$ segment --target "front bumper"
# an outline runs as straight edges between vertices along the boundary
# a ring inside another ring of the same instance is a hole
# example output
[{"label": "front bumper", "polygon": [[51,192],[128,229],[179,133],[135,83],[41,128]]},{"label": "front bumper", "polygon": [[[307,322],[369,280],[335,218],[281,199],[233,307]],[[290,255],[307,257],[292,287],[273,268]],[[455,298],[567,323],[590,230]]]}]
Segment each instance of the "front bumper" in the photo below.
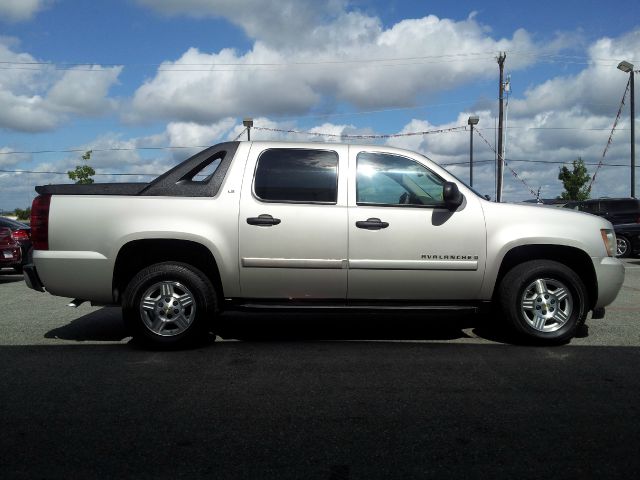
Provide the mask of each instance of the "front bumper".
[{"label": "front bumper", "polygon": [[612,303],[618,295],[624,281],[625,271],[624,263],[619,259],[612,257],[600,257],[598,258],[592,258],[598,283],[598,298],[594,308],[604,307]]},{"label": "front bumper", "polygon": [[28,287],[32,289],[40,292],[44,292],[45,290],[39,277],[36,269],[34,264],[28,264],[23,266],[23,275],[25,282]]}]

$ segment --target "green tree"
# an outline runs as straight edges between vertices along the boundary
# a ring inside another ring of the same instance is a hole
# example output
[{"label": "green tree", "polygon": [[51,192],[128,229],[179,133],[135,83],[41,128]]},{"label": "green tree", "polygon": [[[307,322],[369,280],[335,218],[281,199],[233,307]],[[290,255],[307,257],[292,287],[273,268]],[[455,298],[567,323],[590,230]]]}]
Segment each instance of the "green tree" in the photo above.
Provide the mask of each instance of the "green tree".
[{"label": "green tree", "polygon": [[88,165],[88,161],[90,160],[92,152],[91,150],[85,152],[82,156],[82,160],[87,163],[76,166],[75,170],[67,172],[70,179],[77,184],[90,184],[94,183],[92,176],[95,175],[95,171],[92,167]]},{"label": "green tree", "polygon": [[580,157],[572,162],[572,170],[564,166],[561,167],[557,178],[563,182],[564,190],[558,198],[564,200],[585,200],[589,198],[589,192],[587,183],[589,182],[590,178],[583,160]]},{"label": "green tree", "polygon": [[19,220],[27,220],[30,218],[31,212],[31,207],[27,207],[25,210],[17,208],[15,209],[14,214],[17,218]]}]

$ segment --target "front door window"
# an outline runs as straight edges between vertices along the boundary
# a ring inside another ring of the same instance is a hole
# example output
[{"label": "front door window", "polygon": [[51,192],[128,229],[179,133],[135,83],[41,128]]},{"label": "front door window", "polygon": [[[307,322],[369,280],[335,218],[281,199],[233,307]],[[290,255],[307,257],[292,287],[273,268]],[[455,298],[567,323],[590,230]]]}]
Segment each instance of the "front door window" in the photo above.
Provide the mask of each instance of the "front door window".
[{"label": "front door window", "polygon": [[357,205],[377,205],[396,206],[403,205],[437,207],[443,206],[443,189],[444,181],[425,167],[407,158],[396,155],[371,152],[360,152],[357,157]]}]

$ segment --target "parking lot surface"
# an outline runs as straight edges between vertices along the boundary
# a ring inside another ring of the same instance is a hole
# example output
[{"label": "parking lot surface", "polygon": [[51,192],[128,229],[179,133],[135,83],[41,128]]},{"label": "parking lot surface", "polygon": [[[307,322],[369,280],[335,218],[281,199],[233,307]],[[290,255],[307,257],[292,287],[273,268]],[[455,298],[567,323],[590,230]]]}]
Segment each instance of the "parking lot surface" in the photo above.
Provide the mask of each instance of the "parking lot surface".
[{"label": "parking lot surface", "polygon": [[[466,316],[428,316],[418,313],[383,313],[323,314],[226,313],[219,320],[218,341],[241,340],[339,340],[438,342],[485,344],[510,343],[492,322],[474,315]],[[129,339],[123,325],[120,308],[93,307],[86,303],[75,309],[66,306],[71,300],[29,290],[19,276],[6,269],[0,271],[0,299],[4,313],[0,318],[0,328],[3,332],[0,345],[43,345],[128,343]],[[624,285],[614,304],[608,307],[605,319],[588,321],[578,338],[572,339],[571,346],[640,346],[640,259],[627,259]]]},{"label": "parking lot surface", "polygon": [[129,342],[118,308],[66,307],[65,300],[28,290],[17,276],[0,274],[0,299],[3,304],[0,344],[0,479],[53,478],[379,479],[396,478],[637,478],[640,473],[637,432],[640,425],[640,328],[639,324],[640,260],[629,260],[624,288],[604,319],[587,321],[587,327],[568,345],[553,347],[514,346],[490,321],[474,316],[428,318],[414,314],[300,315],[231,314],[222,316],[217,341],[190,350],[169,352],[144,351]]}]

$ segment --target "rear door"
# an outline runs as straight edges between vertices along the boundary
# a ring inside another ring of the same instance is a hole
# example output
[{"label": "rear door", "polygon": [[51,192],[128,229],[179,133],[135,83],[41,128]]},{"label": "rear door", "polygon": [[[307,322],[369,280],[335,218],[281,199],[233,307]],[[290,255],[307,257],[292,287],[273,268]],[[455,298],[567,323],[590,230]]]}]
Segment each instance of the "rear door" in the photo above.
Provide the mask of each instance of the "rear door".
[{"label": "rear door", "polygon": [[469,195],[455,213],[447,210],[442,199],[444,179],[414,157],[365,150],[356,146],[350,146],[350,167],[349,234],[349,273],[348,300],[408,300],[421,301],[477,298],[484,274],[486,259],[486,231],[483,211],[477,198]]},{"label": "rear door", "polygon": [[320,146],[316,148],[283,148],[280,144],[266,145],[254,144],[249,156],[242,187],[239,224],[240,258],[240,274],[242,297],[249,298],[299,300],[328,299],[345,300],[347,285],[347,192],[346,174],[348,150],[346,146]]}]

